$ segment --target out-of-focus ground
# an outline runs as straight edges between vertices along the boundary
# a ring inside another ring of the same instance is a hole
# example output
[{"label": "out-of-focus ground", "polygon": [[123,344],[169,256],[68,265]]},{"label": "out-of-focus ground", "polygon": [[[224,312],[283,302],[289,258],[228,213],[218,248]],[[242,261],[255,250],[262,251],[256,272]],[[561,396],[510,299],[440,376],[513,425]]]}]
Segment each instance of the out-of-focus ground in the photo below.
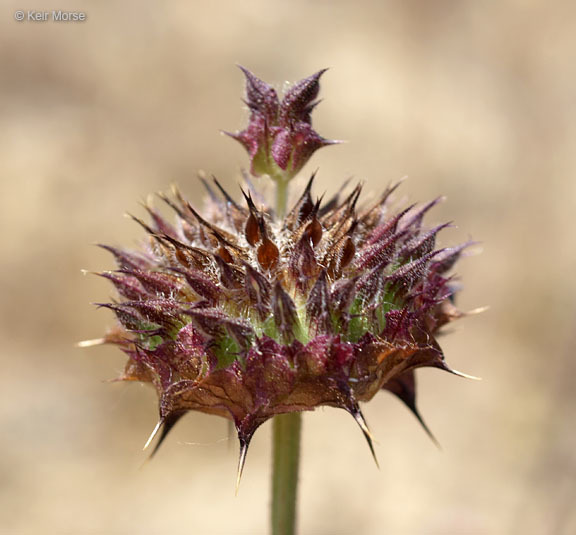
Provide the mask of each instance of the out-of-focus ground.
[{"label": "out-of-focus ground", "polygon": [[[75,349],[75,341],[97,337],[114,322],[111,314],[88,303],[108,300],[113,291],[104,281],[80,271],[113,268],[112,258],[92,243],[133,244],[143,235],[122,213],[144,214],[138,201],[177,182],[198,207],[203,194],[195,177],[198,168],[214,174],[235,192],[246,157],[241,148],[218,132],[242,128],[247,115],[240,102],[244,79],[234,63],[241,63],[268,81],[296,80],[329,66],[322,82],[322,103],[315,112],[314,123],[321,135],[350,142],[318,152],[305,171],[319,169],[316,193],[331,192],[350,175],[365,181],[365,199],[407,174],[401,193],[414,202],[445,195],[448,199],[430,214],[429,224],[452,220],[458,227],[442,233],[443,245],[474,238],[482,243],[483,253],[460,262],[458,269],[464,288],[458,302],[463,310],[490,304],[490,311],[458,322],[443,344],[450,365],[484,379],[476,383],[428,369],[419,372],[420,408],[443,447],[438,451],[399,402],[384,392],[363,409],[377,438],[381,470],[376,469],[360,432],[348,415],[330,408],[305,415],[299,522],[304,534],[576,534],[576,380],[574,211],[576,203],[576,4],[558,2],[404,1],[373,2],[253,0],[218,2],[62,2],[3,2],[0,20],[0,282],[2,343],[0,385],[0,532],[10,534],[189,534],[266,533],[270,462],[269,423],[254,438],[238,498],[234,494],[237,441],[228,439],[225,421],[192,413],[178,426],[154,461],[140,468],[145,458],[140,449],[156,420],[156,399],[150,387],[105,383],[122,369],[125,357],[113,348]],[[15,22],[15,10],[80,9],[89,17],[85,23]]]}]

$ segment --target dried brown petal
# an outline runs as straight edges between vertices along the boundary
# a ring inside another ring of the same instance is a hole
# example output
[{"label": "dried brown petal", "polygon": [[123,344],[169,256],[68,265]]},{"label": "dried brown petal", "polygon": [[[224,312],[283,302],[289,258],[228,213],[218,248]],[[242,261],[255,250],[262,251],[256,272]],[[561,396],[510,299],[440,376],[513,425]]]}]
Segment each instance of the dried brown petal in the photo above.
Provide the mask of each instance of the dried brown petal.
[{"label": "dried brown petal", "polygon": [[279,249],[271,240],[264,236],[262,243],[259,247],[257,253],[258,261],[260,265],[264,270],[269,271],[273,269],[277,266],[279,259]]}]

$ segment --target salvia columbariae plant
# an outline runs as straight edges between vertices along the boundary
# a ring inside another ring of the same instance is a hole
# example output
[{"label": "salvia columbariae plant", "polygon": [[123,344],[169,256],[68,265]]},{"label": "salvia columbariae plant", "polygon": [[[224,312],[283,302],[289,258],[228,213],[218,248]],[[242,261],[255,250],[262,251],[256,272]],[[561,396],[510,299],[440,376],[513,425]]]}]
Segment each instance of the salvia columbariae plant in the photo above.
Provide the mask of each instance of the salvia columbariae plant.
[{"label": "salvia columbariae plant", "polygon": [[224,417],[233,423],[240,443],[239,479],[253,433],[265,422],[274,417],[273,533],[293,533],[294,527],[301,412],[325,405],[344,409],[356,420],[374,456],[372,437],[359,406],[384,389],[394,394],[407,405],[428,432],[416,407],[415,369],[430,366],[458,374],[447,365],[436,337],[446,324],[464,315],[452,304],[456,286],[450,272],[467,245],[436,249],[436,235],[448,225],[426,227],[424,217],[439,201],[393,210],[391,199],[398,184],[389,186],[376,200],[361,202],[361,186],[342,190],[327,199],[313,196],[314,174],[287,210],[288,184],[317,149],[338,142],[325,139],[312,129],[311,113],[317,103],[321,71],[291,86],[280,101],[275,90],[242,67],[246,80],[246,100],[251,116],[245,130],[231,135],[249,152],[251,177],[267,177],[276,183],[276,201],[270,204],[258,189],[247,173],[241,199],[234,199],[215,178],[203,182],[208,195],[203,212],[193,205],[177,190],[159,197],[176,213],[173,223],[149,205],[147,222],[134,218],[149,236],[139,252],[103,245],[114,256],[119,269],[99,274],[113,283],[118,295],[112,302],[98,305],[113,310],[119,323],[97,342],[115,344],[129,357],[120,380],[152,383],[159,397],[159,421],[147,445],[158,435],[153,454],[176,423],[190,410]]}]

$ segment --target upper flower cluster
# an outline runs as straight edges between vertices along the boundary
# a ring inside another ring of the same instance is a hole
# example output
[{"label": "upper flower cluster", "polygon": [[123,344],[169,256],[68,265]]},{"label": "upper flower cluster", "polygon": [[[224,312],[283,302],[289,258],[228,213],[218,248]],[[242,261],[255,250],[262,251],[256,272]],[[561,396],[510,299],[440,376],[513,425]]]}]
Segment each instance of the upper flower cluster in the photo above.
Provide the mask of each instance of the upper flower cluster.
[{"label": "upper flower cluster", "polygon": [[226,133],[242,144],[248,152],[251,160],[251,171],[254,176],[267,175],[275,179],[289,180],[300,170],[318,148],[339,142],[325,139],[313,130],[311,123],[311,112],[318,103],[316,99],[319,92],[319,80],[326,68],[309,77],[291,86],[280,103],[275,89],[244,68],[240,67],[246,78],[246,103],[250,111],[250,119],[247,128],[236,134]]}]

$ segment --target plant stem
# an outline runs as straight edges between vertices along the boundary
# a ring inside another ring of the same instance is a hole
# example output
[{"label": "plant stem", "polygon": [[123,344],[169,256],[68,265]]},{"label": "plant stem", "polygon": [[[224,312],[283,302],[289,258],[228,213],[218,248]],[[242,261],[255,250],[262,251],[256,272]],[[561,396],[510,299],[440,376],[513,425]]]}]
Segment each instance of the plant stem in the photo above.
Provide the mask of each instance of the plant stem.
[{"label": "plant stem", "polygon": [[[271,529],[272,535],[294,535],[296,523],[296,512],[301,426],[301,416],[298,412],[276,415],[273,420],[273,456],[272,479]],[[274,180],[276,187],[275,215],[279,223],[285,218],[287,208],[289,177],[283,176],[275,176]]]},{"label": "plant stem", "polygon": [[274,177],[274,181],[276,185],[276,217],[279,221],[283,220],[286,214],[286,210],[288,197],[288,191],[289,179],[282,176]]},{"label": "plant stem", "polygon": [[294,535],[296,525],[296,508],[301,428],[301,415],[299,411],[275,416],[273,420],[273,464],[272,487],[272,500],[271,511],[272,535]]}]

